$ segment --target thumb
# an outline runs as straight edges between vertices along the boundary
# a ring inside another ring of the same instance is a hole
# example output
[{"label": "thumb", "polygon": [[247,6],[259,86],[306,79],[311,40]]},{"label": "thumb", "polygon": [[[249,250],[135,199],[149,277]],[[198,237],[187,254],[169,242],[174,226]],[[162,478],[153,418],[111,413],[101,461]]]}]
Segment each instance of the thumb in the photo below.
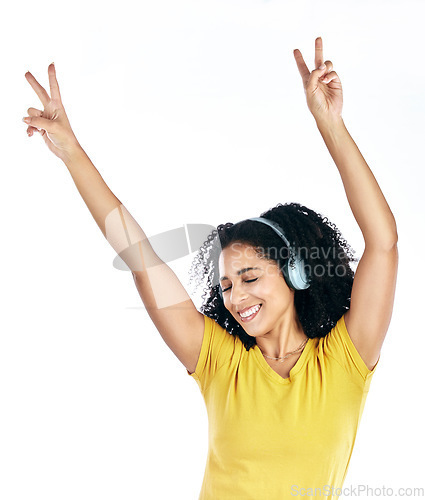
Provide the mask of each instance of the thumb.
[{"label": "thumb", "polygon": [[23,118],[23,121],[28,124],[38,129],[43,129],[49,132],[50,132],[54,133],[56,129],[56,125],[52,120],[40,117],[34,116],[32,117],[27,117]]},{"label": "thumb", "polygon": [[323,63],[320,67],[312,71],[311,74],[310,85],[316,87],[318,82],[319,78],[325,74],[327,70],[327,66]]}]

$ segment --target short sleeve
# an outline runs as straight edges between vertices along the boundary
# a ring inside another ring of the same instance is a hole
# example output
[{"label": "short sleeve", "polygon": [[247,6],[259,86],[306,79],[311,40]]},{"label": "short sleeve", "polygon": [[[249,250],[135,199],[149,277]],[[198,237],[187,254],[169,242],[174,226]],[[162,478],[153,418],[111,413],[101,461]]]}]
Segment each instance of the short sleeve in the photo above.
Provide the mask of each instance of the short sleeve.
[{"label": "short sleeve", "polygon": [[186,370],[188,374],[196,380],[202,393],[206,390],[215,374],[224,364],[230,360],[234,352],[235,346],[235,337],[232,335],[212,319],[204,315],[204,331],[201,349],[197,364],[193,374]]},{"label": "short sleeve", "polygon": [[334,328],[324,337],[324,351],[326,355],[333,358],[347,371],[354,376],[358,377],[360,375],[363,381],[367,381],[374,374],[380,358],[378,360],[372,370],[369,370],[353,343],[349,335],[346,327],[344,314],[338,321]]}]

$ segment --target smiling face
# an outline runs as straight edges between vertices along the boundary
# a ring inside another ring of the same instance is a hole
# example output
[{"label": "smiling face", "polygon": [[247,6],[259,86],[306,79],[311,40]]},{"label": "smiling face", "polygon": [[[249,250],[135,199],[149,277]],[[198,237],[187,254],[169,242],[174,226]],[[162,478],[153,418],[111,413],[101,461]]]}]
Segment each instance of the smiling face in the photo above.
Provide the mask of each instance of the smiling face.
[{"label": "smiling face", "polygon": [[285,313],[293,314],[294,306],[294,291],[288,287],[275,261],[267,260],[259,256],[251,245],[235,242],[222,250],[219,260],[220,284],[223,294],[223,300],[226,308],[249,335],[256,337],[278,330],[279,326],[283,320]]}]

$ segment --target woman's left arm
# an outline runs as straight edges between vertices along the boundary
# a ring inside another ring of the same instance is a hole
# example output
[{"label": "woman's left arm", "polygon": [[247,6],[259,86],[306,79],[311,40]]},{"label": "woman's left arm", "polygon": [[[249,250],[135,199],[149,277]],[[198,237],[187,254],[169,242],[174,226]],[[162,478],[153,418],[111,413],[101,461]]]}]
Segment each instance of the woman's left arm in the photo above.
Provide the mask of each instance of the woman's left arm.
[{"label": "woman's left arm", "polygon": [[357,267],[352,290],[350,310],[345,313],[345,323],[351,339],[363,360],[370,370],[374,367],[379,358],[382,345],[390,323],[393,307],[398,263],[397,230],[395,219],[373,174],[346,128],[341,115],[342,109],[342,87],[338,75],[332,70],[333,66],[330,61],[323,62],[322,40],[319,36],[316,40],[315,70],[310,73],[299,51],[293,51],[304,85],[308,106],[316,121],[319,130],[340,174],[351,209],[364,237],[365,249]]}]

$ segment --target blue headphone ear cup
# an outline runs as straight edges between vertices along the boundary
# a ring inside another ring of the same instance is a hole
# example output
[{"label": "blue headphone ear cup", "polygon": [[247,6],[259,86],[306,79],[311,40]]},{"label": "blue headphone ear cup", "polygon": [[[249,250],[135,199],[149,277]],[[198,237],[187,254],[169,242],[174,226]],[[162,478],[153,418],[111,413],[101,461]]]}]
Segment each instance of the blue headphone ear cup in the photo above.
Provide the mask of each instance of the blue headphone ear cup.
[{"label": "blue headphone ear cup", "polygon": [[300,260],[296,255],[289,258],[285,263],[282,270],[286,281],[289,287],[295,290],[303,290],[309,288],[310,284],[310,281],[306,271],[304,262],[301,258]]}]

